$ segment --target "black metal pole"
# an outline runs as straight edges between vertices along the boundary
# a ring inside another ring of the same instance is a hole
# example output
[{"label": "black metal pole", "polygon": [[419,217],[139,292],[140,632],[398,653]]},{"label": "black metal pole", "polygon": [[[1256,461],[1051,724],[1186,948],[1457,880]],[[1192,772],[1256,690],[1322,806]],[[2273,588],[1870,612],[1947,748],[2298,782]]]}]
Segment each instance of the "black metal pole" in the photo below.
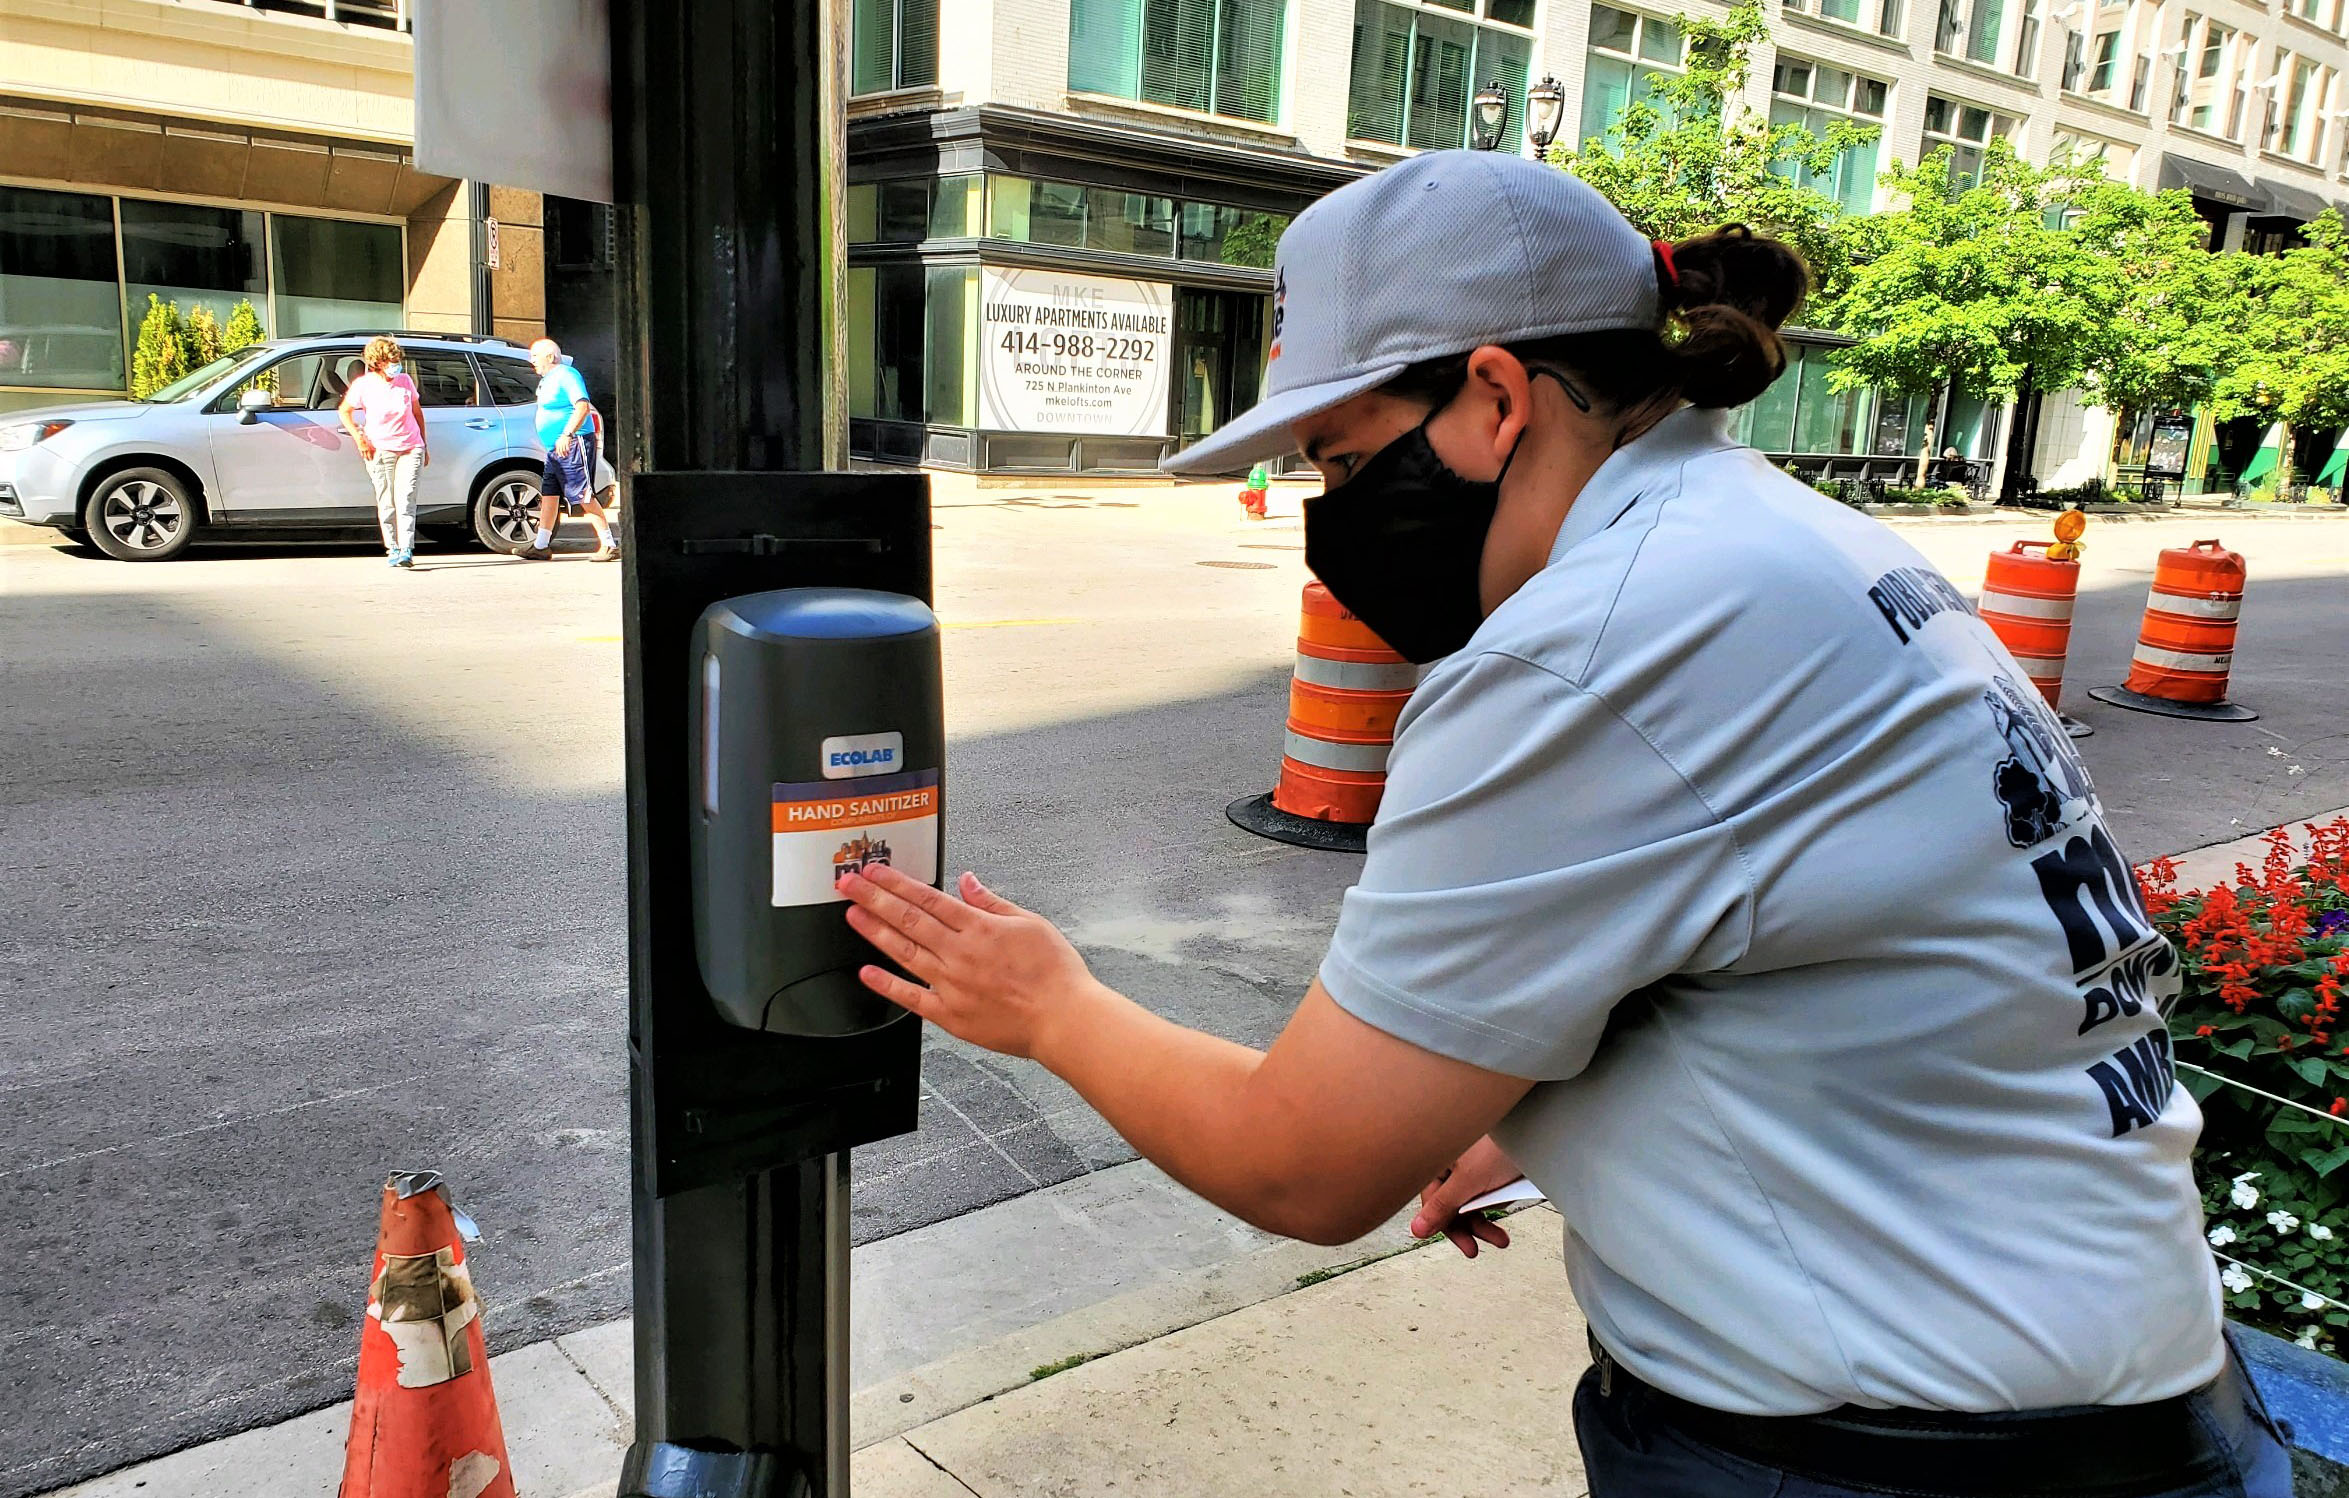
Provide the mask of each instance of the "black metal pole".
[{"label": "black metal pole", "polygon": [[618,357],[615,460],[627,485],[624,608],[629,774],[632,1179],[637,1431],[619,1485],[620,1498],[846,1498],[848,1147],[914,1127],[919,1028],[909,1020],[863,1036],[825,1041],[733,1028],[717,1016],[695,968],[686,823],[685,636],[709,601],[768,588],[825,584],[930,594],[927,495],[921,476],[822,473],[845,457],[838,387],[841,32],[838,4],[731,0],[611,0]]}]

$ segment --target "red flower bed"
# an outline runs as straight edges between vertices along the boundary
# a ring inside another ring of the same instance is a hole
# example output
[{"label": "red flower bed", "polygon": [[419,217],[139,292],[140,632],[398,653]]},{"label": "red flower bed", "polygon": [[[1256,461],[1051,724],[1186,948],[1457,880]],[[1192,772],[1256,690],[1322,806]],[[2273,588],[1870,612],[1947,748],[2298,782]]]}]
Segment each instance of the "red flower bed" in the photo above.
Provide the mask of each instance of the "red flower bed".
[{"label": "red flower bed", "polygon": [[2138,872],[2148,910],[2183,957],[2183,990],[2167,1016],[2184,1082],[2201,1102],[2206,1124],[2195,1156],[2212,1245],[2220,1256],[2230,1315],[2311,1346],[2333,1352],[2336,1338],[2348,1338],[2349,1266],[2349,1069],[2349,1029],[2343,1026],[2343,987],[2349,983],[2349,817],[2307,830],[2310,848],[2304,861],[2282,829],[2273,833],[2260,871],[2238,863],[2234,880],[2192,894],[2176,890],[2176,864],[2161,858]]}]

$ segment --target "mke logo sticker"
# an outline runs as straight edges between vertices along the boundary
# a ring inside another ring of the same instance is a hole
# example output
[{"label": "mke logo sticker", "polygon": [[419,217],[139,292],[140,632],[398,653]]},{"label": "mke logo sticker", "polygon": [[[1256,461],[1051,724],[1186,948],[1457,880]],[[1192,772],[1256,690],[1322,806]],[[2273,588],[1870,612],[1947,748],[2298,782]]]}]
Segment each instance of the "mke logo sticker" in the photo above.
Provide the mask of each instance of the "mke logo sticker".
[{"label": "mke logo sticker", "polygon": [[825,738],[820,745],[821,770],[827,780],[897,773],[904,768],[902,733],[894,732]]},{"label": "mke logo sticker", "polygon": [[[939,771],[934,769],[905,774],[875,775],[863,771],[853,787],[830,781],[773,784],[771,904],[778,907],[838,903],[834,882],[842,875],[885,863],[919,882],[934,884],[938,875],[942,790]],[[824,754],[829,775],[830,748]]]}]

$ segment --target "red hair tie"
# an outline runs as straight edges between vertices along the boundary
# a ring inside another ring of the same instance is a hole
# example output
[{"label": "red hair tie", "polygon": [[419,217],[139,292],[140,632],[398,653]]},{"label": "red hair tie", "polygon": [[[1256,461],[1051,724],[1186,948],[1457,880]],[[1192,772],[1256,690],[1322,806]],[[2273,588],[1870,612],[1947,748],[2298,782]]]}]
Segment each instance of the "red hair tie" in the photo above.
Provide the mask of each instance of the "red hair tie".
[{"label": "red hair tie", "polygon": [[1673,246],[1669,241],[1658,239],[1651,242],[1657,255],[1666,280],[1672,289],[1678,290],[1680,281],[1673,255]]}]

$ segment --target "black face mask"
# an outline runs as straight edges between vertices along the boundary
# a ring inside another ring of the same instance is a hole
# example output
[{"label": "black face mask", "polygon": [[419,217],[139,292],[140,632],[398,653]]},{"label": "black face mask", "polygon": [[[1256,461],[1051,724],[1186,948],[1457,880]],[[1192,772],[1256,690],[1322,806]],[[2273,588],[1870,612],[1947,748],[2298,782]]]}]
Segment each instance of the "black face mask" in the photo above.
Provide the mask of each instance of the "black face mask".
[{"label": "black face mask", "polygon": [[[1406,659],[1423,665],[1455,652],[1467,643],[1485,617],[1479,585],[1482,552],[1515,447],[1494,481],[1470,481],[1449,468],[1432,449],[1423,422],[1367,459],[1344,483],[1305,504],[1306,565],[1337,600]],[[1558,381],[1579,408],[1589,409],[1578,392],[1549,370],[1535,370]]]}]

